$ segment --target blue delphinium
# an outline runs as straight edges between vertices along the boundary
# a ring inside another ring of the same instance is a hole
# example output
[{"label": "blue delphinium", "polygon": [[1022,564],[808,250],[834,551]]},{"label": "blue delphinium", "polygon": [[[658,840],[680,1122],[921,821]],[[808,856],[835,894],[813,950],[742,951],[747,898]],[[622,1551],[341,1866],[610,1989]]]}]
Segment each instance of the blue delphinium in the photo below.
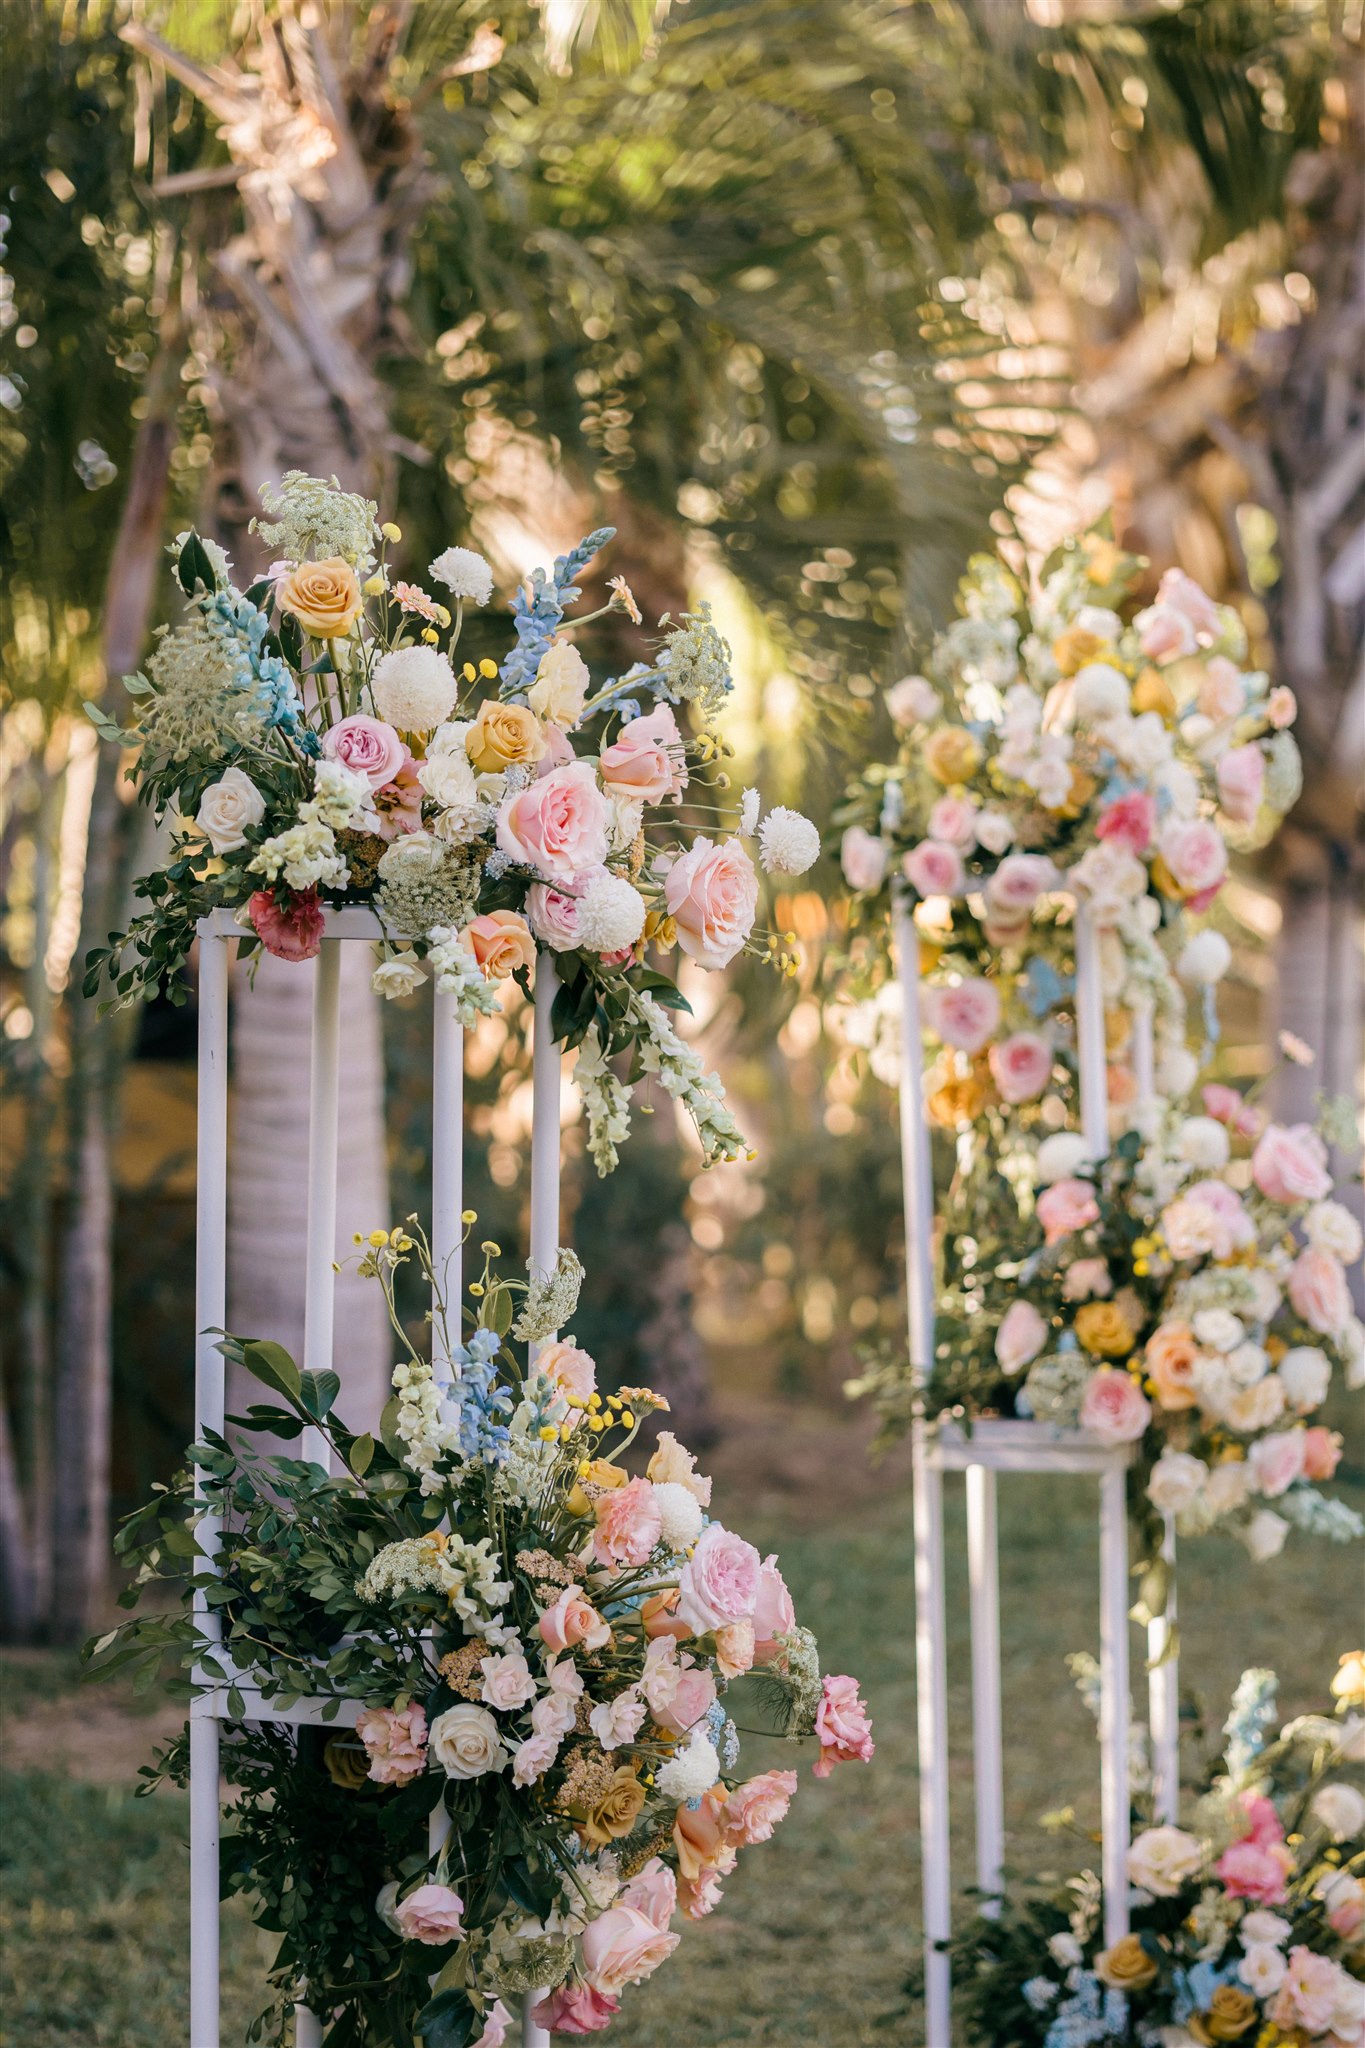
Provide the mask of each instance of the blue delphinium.
[{"label": "blue delphinium", "polygon": [[303,720],[302,705],[293,676],[280,656],[263,647],[270,630],[268,615],[235,590],[219,591],[206,599],[201,609],[206,627],[221,644],[234,669],[236,684],[268,727],[279,727],[311,754],[319,751],[317,740]]},{"label": "blue delphinium", "polygon": [[595,554],[614,536],[614,527],[595,530],[567,554],[557,558],[549,579],[540,568],[531,573],[529,597],[525,587],[519,588],[510,605],[517,643],[505,658],[500,671],[500,694],[507,699],[527,692],[567,608],[580,594],[575,581]]},{"label": "blue delphinium", "polygon": [[1078,1969],[1069,1973],[1068,1984],[1072,1994],[1058,2010],[1045,2038],[1045,2048],[1093,2048],[1093,2044],[1123,2039],[1126,2034],[1128,2014],[1127,2000],[1123,1993],[1104,1988],[1093,1972]]},{"label": "blue delphinium", "polygon": [[1229,1775],[1235,1780],[1239,1780],[1264,1746],[1267,1734],[1275,1721],[1277,1710],[1277,1677],[1272,1669],[1254,1667],[1243,1671],[1232,1697],[1228,1716],[1222,1731],[1225,1738],[1224,1757]]},{"label": "blue delphinium", "polygon": [[460,1452],[465,1459],[493,1465],[504,1462],[510,1445],[508,1419],[512,1409],[511,1393],[496,1385],[496,1360],[501,1341],[493,1330],[477,1329],[467,1344],[453,1348],[454,1390],[459,1402]]}]

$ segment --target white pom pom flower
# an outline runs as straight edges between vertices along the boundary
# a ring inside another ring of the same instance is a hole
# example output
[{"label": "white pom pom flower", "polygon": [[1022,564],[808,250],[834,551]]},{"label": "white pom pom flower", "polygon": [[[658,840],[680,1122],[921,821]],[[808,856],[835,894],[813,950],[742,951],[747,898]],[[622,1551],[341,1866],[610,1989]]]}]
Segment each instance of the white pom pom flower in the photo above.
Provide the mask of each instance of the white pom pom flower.
[{"label": "white pom pom flower", "polygon": [[1227,973],[1232,958],[1230,945],[1222,933],[1209,929],[1196,934],[1182,949],[1177,962],[1177,971],[1181,979],[1192,985],[1214,985]]},{"label": "white pom pom flower", "polygon": [[813,865],[820,852],[820,838],[816,826],[803,815],[785,807],[775,807],[759,827],[760,861],[768,874],[801,875]]},{"label": "white pom pom flower", "polygon": [[720,1763],[716,1749],[708,1737],[699,1730],[694,1730],[687,1748],[677,1753],[659,1768],[656,1779],[657,1792],[664,1798],[683,1803],[695,1799],[700,1800],[716,1783],[720,1776]]},{"label": "white pom pom flower", "polygon": [[653,1490],[655,1502],[661,1514],[661,1540],[672,1553],[680,1554],[695,1542],[701,1531],[703,1511],[700,1503],[688,1488],[676,1481],[654,1482]]},{"label": "white pom pom flower", "polygon": [[634,944],[643,930],[645,915],[644,901],[637,890],[623,878],[608,874],[593,880],[578,900],[575,924],[578,944],[588,950],[609,953]]},{"label": "white pom pom flower", "polygon": [[434,648],[422,645],[401,647],[382,656],[376,665],[371,680],[370,691],[376,714],[403,733],[428,733],[445,721],[456,702],[458,687],[449,662]]},{"label": "white pom pom flower", "polygon": [[455,597],[482,606],[488,603],[493,591],[493,572],[488,562],[477,552],[452,545],[430,563],[428,574],[450,590]]}]

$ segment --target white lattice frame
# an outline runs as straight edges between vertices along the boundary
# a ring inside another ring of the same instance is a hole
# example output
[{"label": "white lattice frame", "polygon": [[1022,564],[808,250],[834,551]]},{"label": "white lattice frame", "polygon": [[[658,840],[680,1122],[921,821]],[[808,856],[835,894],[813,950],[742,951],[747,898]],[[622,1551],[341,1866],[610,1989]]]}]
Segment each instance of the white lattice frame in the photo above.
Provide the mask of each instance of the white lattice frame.
[{"label": "white lattice frame", "polygon": [[[231,914],[220,910],[200,922],[195,1399],[195,1431],[223,1431],[226,1365],[213,1332],[225,1326],[228,1121],[228,988],[231,951],[240,934]],[[290,1724],[323,1724],[326,1699],[302,1697],[286,1709],[264,1700],[246,1672],[235,1680],[245,1713],[231,1714],[232,1665],[223,1657],[227,1677],[194,1699],[190,1719],[190,2048],[221,2048],[219,1974],[220,1727],[231,1718]],[[310,1087],[304,1369],[332,1366],[337,1162],[340,943],[378,940],[381,926],[368,909],[329,912],[315,976]],[[444,1276],[448,1300],[461,1300],[463,1101],[463,1036],[453,999],[434,992],[431,1241],[434,1271]],[[552,1041],[550,1016],[556,982],[550,956],[540,953],[535,976],[530,1254],[532,1267],[548,1273],[558,1245],[560,1202],[560,1058]],[[324,2022],[306,2006],[295,2007],[295,2048],[318,2048]],[[549,2037],[529,2017],[537,1993],[522,2000],[522,2048],[548,2048]],[[213,1517],[204,1518],[197,1531],[207,1570],[215,1570],[217,1544]],[[301,1455],[326,1465],[330,1451],[320,1430],[303,1433]],[[352,1727],[363,1703],[349,1700],[327,1717],[332,1727]],[[207,1637],[218,1633],[217,1611],[196,1596],[198,1625]],[[438,1850],[450,1823],[440,1805],[431,1819],[431,1848]]]},{"label": "white lattice frame", "polygon": [[[1100,1759],[1105,1942],[1109,1946],[1128,1931],[1130,1673],[1128,1636],[1129,1566],[1125,1491],[1131,1446],[1109,1447],[1085,1433],[1024,1421],[977,1421],[969,1436],[953,1425],[932,1426],[920,1414],[913,1425],[913,1456],[917,1703],[927,2048],[947,2048],[952,2036],[950,1963],[945,1949],[952,1927],[943,1480],[946,1470],[965,1473],[971,1646],[976,1879],[984,1914],[998,1913],[1004,1860],[1003,1740],[996,1475],[1021,1471],[1098,1479],[1100,1579]],[[900,1091],[909,1353],[914,1373],[926,1376],[934,1358],[933,1195],[929,1133],[923,1106],[923,1058],[919,938],[907,901],[893,904],[893,942],[902,1002]],[[1108,1151],[1108,1107],[1103,1003],[1095,928],[1083,903],[1074,905],[1077,1038],[1081,1125],[1093,1160]],[[1163,1550],[1172,1578],[1166,1615],[1148,1627],[1149,1709],[1157,1819],[1174,1821],[1178,1806],[1178,1669],[1174,1652],[1174,1529],[1167,1516]],[[1133,1015],[1138,1101],[1153,1093],[1151,1010]]]}]

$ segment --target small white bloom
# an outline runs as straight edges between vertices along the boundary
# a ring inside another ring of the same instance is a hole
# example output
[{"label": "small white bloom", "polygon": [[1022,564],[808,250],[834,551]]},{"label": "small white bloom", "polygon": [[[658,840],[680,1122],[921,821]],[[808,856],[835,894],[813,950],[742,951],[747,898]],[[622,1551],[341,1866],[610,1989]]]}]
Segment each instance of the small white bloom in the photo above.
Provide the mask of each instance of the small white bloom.
[{"label": "small white bloom", "polygon": [[1198,1077],[1198,1062],[1194,1054],[1182,1046],[1172,1046],[1165,1051],[1160,1059],[1156,1078],[1159,1092],[1173,1101],[1179,1101],[1188,1096]]},{"label": "small white bloom", "polygon": [[299,808],[300,821],[317,821],[335,830],[350,828],[364,829],[366,813],[373,823],[374,793],[368,778],[352,770],[343,762],[324,758],[314,763],[314,797]]},{"label": "small white bloom", "polygon": [[1238,1975],[1256,1997],[1266,1999],[1279,1989],[1287,1970],[1287,1963],[1279,1948],[1270,1942],[1252,1942],[1246,1944],[1243,1956],[1238,1965]]},{"label": "small white bloom", "polygon": [[1177,1151],[1180,1158],[1190,1165],[1204,1171],[1216,1171],[1226,1164],[1230,1154],[1230,1143],[1227,1128],[1209,1116],[1196,1116],[1185,1119],[1180,1126],[1177,1136]]},{"label": "small white bloom", "polygon": [[1208,1478],[1208,1469],[1202,1460],[1188,1453],[1166,1449],[1153,1467],[1147,1488],[1148,1496],[1159,1512],[1178,1514],[1186,1510],[1202,1491]]},{"label": "small white bloom", "polygon": [[428,574],[447,588],[458,598],[468,600],[479,606],[485,605],[491,597],[493,589],[493,571],[488,562],[477,552],[453,545],[444,551],[429,564]]},{"label": "small white bloom", "polygon": [[656,1777],[656,1790],[662,1798],[682,1803],[694,1798],[699,1799],[715,1785],[720,1776],[720,1764],[717,1752],[709,1737],[701,1731],[694,1729],[686,1749],[677,1752],[659,1768]]},{"label": "small white bloom", "polygon": [[1245,1389],[1253,1386],[1263,1379],[1269,1368],[1269,1357],[1263,1347],[1253,1341],[1247,1340],[1235,1346],[1226,1356],[1226,1365],[1232,1381],[1238,1388]]},{"label": "small white bloom", "polygon": [[443,724],[455,704],[459,689],[449,661],[432,646],[416,644],[398,648],[382,656],[375,666],[370,682],[370,694],[377,716],[405,733],[426,733]]},{"label": "small white bloom", "polygon": [[1321,1787],[1312,1798],[1310,1810],[1331,1836],[1334,1842],[1341,1843],[1365,1831],[1365,1798],[1357,1788],[1345,1782],[1337,1781]]},{"label": "small white bloom", "polygon": [[1298,1415],[1305,1415],[1320,1407],[1326,1397],[1331,1377],[1330,1361],[1322,1350],[1315,1346],[1296,1346],[1286,1352],[1279,1362],[1278,1373],[1289,1407]]},{"label": "small white bloom", "polygon": [[606,874],[593,880],[578,900],[575,927],[577,941],[585,950],[608,953],[633,945],[644,928],[645,902],[633,885],[622,877]]},{"label": "small white bloom", "polygon": [[655,1482],[653,1489],[655,1502],[661,1513],[661,1541],[673,1553],[680,1554],[696,1541],[702,1526],[702,1508],[695,1496],[688,1488],[675,1481]]},{"label": "small white bloom", "polygon": [[1009,818],[1002,813],[990,810],[983,810],[977,814],[974,825],[976,839],[985,850],[996,855],[1003,855],[1014,839],[1014,828]]},{"label": "small white bloom", "polygon": [[618,791],[604,791],[611,819],[609,830],[611,850],[619,852],[631,847],[642,829],[644,805],[641,800],[629,798]]},{"label": "small white bloom", "polygon": [[786,807],[779,806],[770,811],[759,829],[760,861],[766,873],[795,876],[806,872],[820,855],[820,838],[816,826],[801,814]]},{"label": "small white bloom", "polygon": [[1313,1248],[1331,1254],[1349,1266],[1360,1259],[1362,1251],[1362,1232],[1360,1223],[1342,1204],[1331,1200],[1315,1203],[1308,1211],[1304,1219],[1305,1236]]},{"label": "small white bloom", "polygon": [[1230,967],[1232,955],[1229,943],[1221,933],[1213,929],[1207,929],[1198,933],[1187,942],[1177,959],[1177,973],[1183,981],[1193,985],[1213,985],[1222,979]]},{"label": "small white bloom", "polygon": [[1193,1319],[1194,1334],[1202,1346],[1220,1353],[1230,1353],[1245,1338],[1245,1329],[1239,1318],[1226,1309],[1214,1308],[1197,1311]]},{"label": "small white bloom", "polygon": [[939,691],[922,675],[910,675],[889,686],[885,693],[887,709],[894,723],[903,728],[926,722],[937,715],[943,707]]},{"label": "small white bloom", "polygon": [[425,972],[414,954],[406,950],[381,963],[372,974],[371,985],[374,992],[388,999],[396,999],[410,994],[427,979]]},{"label": "small white bloom", "polygon": [[1255,1909],[1245,1915],[1241,1923],[1240,1932],[1244,1943],[1267,1944],[1281,1947],[1293,1931],[1290,1922],[1267,1909]]},{"label": "small white bloom", "polygon": [[761,800],[759,792],[753,788],[746,788],[742,794],[738,829],[740,836],[747,837],[752,836],[757,827],[761,808]]},{"label": "small white bloom", "polygon": [[1048,1939],[1047,1948],[1052,1960],[1061,1968],[1074,1968],[1081,1963],[1083,1955],[1082,1947],[1075,1935],[1068,1932],[1060,1932]]},{"label": "small white bloom", "polygon": [[1087,1141],[1081,1134],[1073,1132],[1057,1132],[1044,1139],[1039,1145],[1036,1157],[1036,1170],[1039,1183],[1046,1186],[1071,1177],[1090,1164],[1090,1153]]},{"label": "small white bloom", "polygon": [[592,1709],[589,1719],[591,1729],[604,1750],[610,1750],[634,1739],[643,1723],[647,1709],[643,1697],[632,1688],[610,1700],[599,1704]]},{"label": "small white bloom", "polygon": [[1077,715],[1091,722],[1126,713],[1129,709],[1131,693],[1128,679],[1109,663],[1097,662],[1084,665],[1074,677],[1074,701]]},{"label": "small white bloom", "polygon": [[1252,1515],[1245,1527],[1238,1532],[1253,1562],[1263,1562],[1278,1555],[1283,1546],[1289,1531],[1289,1523],[1272,1510],[1263,1508]]},{"label": "small white bloom", "polygon": [[265,803],[261,793],[241,769],[235,766],[227,768],[220,779],[206,788],[201,799],[195,822],[209,840],[216,855],[241,848],[246,842],[246,829],[261,823],[265,815]]},{"label": "small white bloom", "polygon": [[1128,1854],[1127,1869],[1130,1882],[1156,1897],[1173,1898],[1185,1883],[1199,1871],[1204,1861],[1205,1845],[1196,1837],[1172,1825],[1162,1825],[1145,1831],[1133,1842]]}]

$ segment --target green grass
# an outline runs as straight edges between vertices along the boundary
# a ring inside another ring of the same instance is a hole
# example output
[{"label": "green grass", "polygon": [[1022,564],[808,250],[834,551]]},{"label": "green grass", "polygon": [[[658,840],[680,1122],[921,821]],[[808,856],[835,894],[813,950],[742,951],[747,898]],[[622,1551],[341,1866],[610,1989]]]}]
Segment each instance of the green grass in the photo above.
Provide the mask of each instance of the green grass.
[{"label": "green grass", "polygon": [[[755,1539],[780,1549],[801,1617],[820,1634],[827,1668],[858,1672],[874,1710],[878,1759],[816,1784],[803,1754],[801,1792],[774,1842],[743,1854],[720,1913],[694,1929],[651,1987],[631,1994],[609,2039],[619,2048],[722,2048],[754,2042],[804,2048],[921,2048],[923,2030],[902,1989],[914,1960],[918,1886],[914,1753],[913,1614],[908,1499],[882,1499],[842,1513],[837,1527],[756,1526],[740,1498],[717,1504]],[[9,2039],[25,2048],[184,2048],[186,1955],[186,1802],[176,1795],[135,1802],[123,1792],[36,1777],[9,1779],[0,1841],[0,1909],[10,1981],[2,1989]],[[1037,1813],[1073,1799],[1087,1823],[1097,1815],[1097,1760],[1092,1725],[1065,1672],[1063,1654],[1098,1642],[1092,1484],[1018,1478],[1001,1482],[1002,1624],[1012,1862],[1022,1868],[1053,1867],[1070,1854],[1036,1826]],[[1280,1670],[1285,1714],[1320,1704],[1338,1654],[1361,1632],[1358,1555],[1295,1538],[1280,1560],[1254,1568],[1237,1546],[1214,1539],[1185,1547],[1180,1578],[1184,1688],[1201,1699],[1215,1724],[1241,1668],[1267,1662]],[[955,1878],[970,1882],[970,1706],[961,1485],[948,1491]],[[224,1911],[225,2044],[239,2044],[263,1982],[263,1942],[237,1905]],[[750,1768],[794,1760],[782,1745],[752,1743],[745,1752]],[[34,1712],[33,1687],[19,1709]]]}]

